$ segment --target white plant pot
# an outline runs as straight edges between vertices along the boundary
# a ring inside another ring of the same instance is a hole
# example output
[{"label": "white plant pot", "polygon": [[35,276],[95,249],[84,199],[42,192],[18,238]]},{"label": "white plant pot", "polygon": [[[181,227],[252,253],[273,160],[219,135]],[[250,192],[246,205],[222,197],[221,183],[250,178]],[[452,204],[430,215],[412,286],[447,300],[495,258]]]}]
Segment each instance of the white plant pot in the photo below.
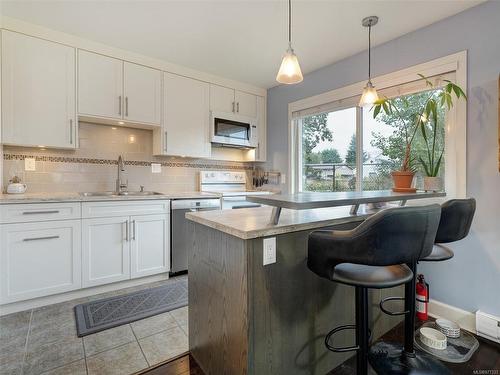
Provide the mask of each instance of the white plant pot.
[{"label": "white plant pot", "polygon": [[442,191],[443,189],[443,181],[441,177],[431,177],[425,176],[424,179],[424,190],[427,191],[431,191],[435,192]]}]

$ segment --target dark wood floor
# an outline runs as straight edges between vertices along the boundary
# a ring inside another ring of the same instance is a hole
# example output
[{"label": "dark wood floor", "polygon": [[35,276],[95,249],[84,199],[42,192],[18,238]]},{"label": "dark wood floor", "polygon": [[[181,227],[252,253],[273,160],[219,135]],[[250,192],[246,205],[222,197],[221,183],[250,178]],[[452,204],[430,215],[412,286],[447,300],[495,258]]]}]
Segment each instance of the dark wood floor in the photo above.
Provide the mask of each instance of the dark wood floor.
[{"label": "dark wood floor", "polygon": [[[453,374],[473,374],[477,373],[490,374],[500,374],[500,345],[478,337],[480,344],[479,348],[469,361],[461,364],[444,363],[450,369]],[[157,367],[140,373],[150,375],[205,375],[191,355],[187,354],[178,357]],[[355,374],[355,360],[353,356],[352,358],[326,375],[350,375]],[[403,325],[400,324],[380,339],[385,341],[402,342],[403,334]],[[487,372],[476,372],[481,370]]]}]

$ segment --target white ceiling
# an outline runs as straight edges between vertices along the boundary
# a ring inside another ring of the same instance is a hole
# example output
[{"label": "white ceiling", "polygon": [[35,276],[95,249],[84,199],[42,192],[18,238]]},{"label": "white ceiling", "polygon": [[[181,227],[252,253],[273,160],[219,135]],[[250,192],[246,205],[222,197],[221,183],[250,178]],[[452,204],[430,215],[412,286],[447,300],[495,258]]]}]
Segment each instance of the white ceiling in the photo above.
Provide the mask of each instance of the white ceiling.
[{"label": "white ceiling", "polygon": [[[151,1],[145,0],[128,1],[60,0],[3,0],[0,8],[4,15],[23,20],[113,46],[220,76],[268,88],[276,85],[275,78],[282,56],[287,47],[287,0],[176,0]],[[483,0],[377,0],[332,0],[328,1],[310,0],[292,0],[293,16],[293,45],[305,74],[366,49],[367,33],[360,23],[363,16],[378,15],[381,19],[372,32],[374,45],[383,43],[479,4]]]}]

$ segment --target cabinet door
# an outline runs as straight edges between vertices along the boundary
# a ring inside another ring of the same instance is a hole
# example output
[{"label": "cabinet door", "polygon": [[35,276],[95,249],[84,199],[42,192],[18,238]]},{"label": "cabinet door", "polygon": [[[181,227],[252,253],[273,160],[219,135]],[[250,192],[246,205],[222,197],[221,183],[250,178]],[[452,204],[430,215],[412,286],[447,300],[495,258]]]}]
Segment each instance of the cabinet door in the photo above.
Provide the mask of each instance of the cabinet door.
[{"label": "cabinet door", "polygon": [[2,131],[3,143],[8,144],[30,146],[42,146],[60,148],[75,148],[76,138],[75,93],[75,49],[64,45],[8,31],[2,30]]},{"label": "cabinet door", "polygon": [[209,138],[209,84],[203,82],[169,73],[164,73],[164,119],[163,123],[164,133],[163,142],[166,142],[164,149],[164,154],[171,155],[198,157],[209,157],[211,153],[211,146]]},{"label": "cabinet door", "polygon": [[123,63],[121,60],[81,50],[78,50],[78,114],[107,118],[121,119],[123,112]]},{"label": "cabinet door", "polygon": [[213,111],[223,112],[230,113],[235,112],[235,90],[221,86],[210,84],[210,110]]},{"label": "cabinet door", "polygon": [[257,121],[258,131],[258,145],[256,149],[255,160],[258,161],[266,161],[267,133],[266,108],[266,97],[257,96],[257,115],[258,123]]},{"label": "cabinet door", "polygon": [[169,215],[146,215],[142,216],[131,216],[131,277],[134,278],[166,272],[170,270],[170,228]]},{"label": "cabinet door", "polygon": [[158,125],[160,125],[161,119],[161,92],[162,72],[158,70],[140,65],[124,62],[124,119],[134,122],[148,123]]},{"label": "cabinet door", "polygon": [[253,118],[257,118],[257,96],[255,95],[235,90],[236,113],[237,114]]},{"label": "cabinet door", "polygon": [[130,236],[129,225],[130,221],[128,216],[123,217],[84,219],[82,221],[82,257],[83,287],[89,287],[129,279],[130,277],[130,255],[129,242]]},{"label": "cabinet door", "polygon": [[75,220],[44,222],[0,225],[0,303],[9,303],[73,290],[81,287],[81,252],[80,221]]}]

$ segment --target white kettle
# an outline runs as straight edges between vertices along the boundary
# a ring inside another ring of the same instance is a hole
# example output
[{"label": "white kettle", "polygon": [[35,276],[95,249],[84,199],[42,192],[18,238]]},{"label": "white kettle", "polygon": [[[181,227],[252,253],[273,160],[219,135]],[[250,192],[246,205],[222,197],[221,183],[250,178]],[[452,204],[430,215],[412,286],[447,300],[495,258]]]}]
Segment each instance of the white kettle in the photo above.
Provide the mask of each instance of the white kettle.
[{"label": "white kettle", "polygon": [[15,176],[8,182],[10,182],[8,186],[7,187],[7,193],[10,194],[21,194],[25,193],[27,189],[27,185],[22,183],[21,182],[20,178],[16,176]]}]

